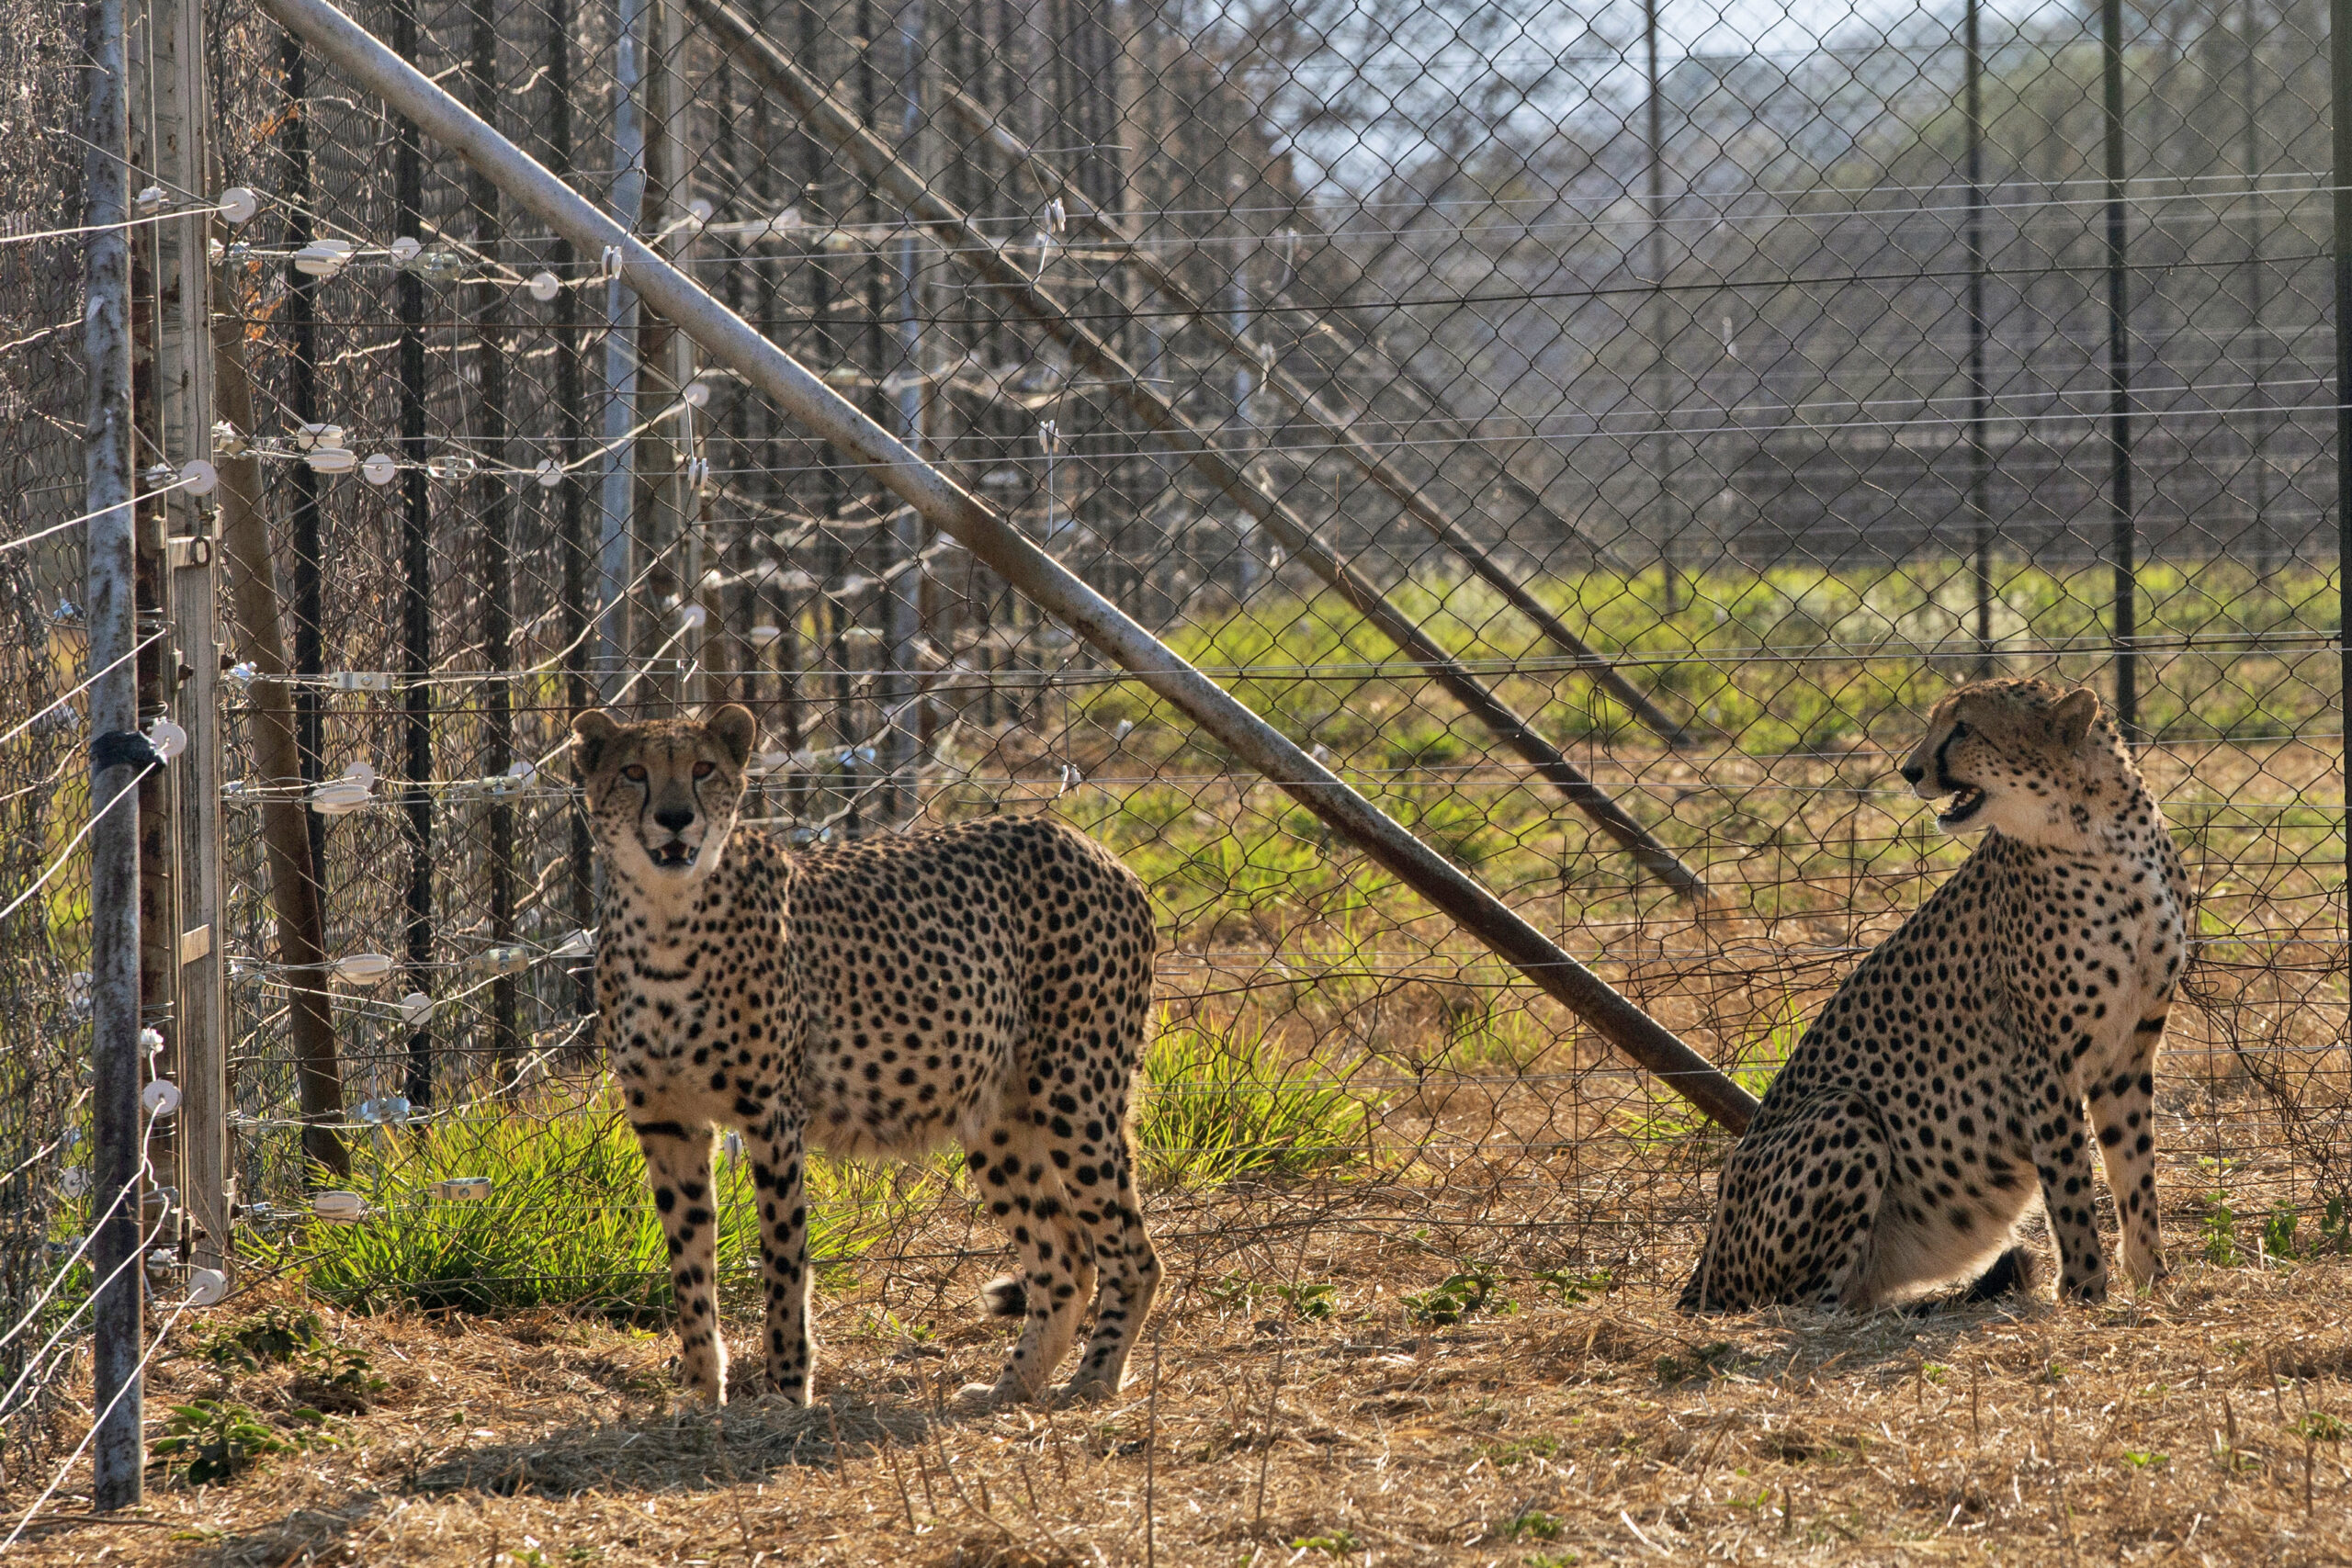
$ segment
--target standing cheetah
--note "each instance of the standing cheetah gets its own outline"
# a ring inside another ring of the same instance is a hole
[[[1741,1310],[1775,1303],[1866,1312],[1967,1280],[1972,1300],[2031,1287],[2031,1258],[2012,1235],[2038,1195],[2058,1246],[2063,1296],[2086,1304],[2105,1299],[2109,1277],[2096,1224],[2085,1102],[2120,1216],[2124,1268],[2142,1287],[2163,1276],[2154,1171],[2153,1062],[2187,954],[2188,881],[2157,806],[2096,694],[2030,679],[1973,683],[1941,699],[1903,774],[1922,799],[1955,798],[1937,820],[1948,831],[1991,830],[1956,874],[1854,971],[1792,1054],[1724,1168],[1716,1222],[1679,1304],[1685,1311]]]
[[[714,1302],[713,1127],[739,1130],[751,1162],[763,1233],[769,1391],[806,1404],[815,1365],[808,1315],[806,1150],[907,1156],[956,1138],[992,1213],[1014,1241],[1023,1272],[989,1287],[991,1309],[1027,1321],[1000,1382],[962,1391],[972,1404],[1045,1397],[1099,1276],[1093,1335],[1064,1396],[1114,1392],[1158,1286],[1160,1268],[1138,1212],[1126,1110],[1146,1045],[1156,935],[1147,897],[1134,874],[1077,830],[1045,820],[1000,818],[801,854],[736,821],[757,724],[742,705],[727,705],[707,718],[622,724],[598,710],[574,719],[574,756],[605,867],[595,964],[600,1027],[641,1147],[671,1255],[687,1389],[723,1404],[727,1359]]]

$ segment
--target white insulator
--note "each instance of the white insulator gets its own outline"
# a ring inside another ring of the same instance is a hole
[[[343,1190],[328,1190],[315,1194],[311,1204],[315,1218],[330,1223],[344,1224],[354,1223],[366,1219],[370,1212],[370,1206],[360,1193]]]
[[[158,717],[150,727],[146,733],[151,745],[159,756],[168,761],[185,751],[188,742],[187,733],[184,728],[167,719]]]
[[[554,489],[560,485],[565,476],[565,468],[561,462],[551,457],[541,460],[537,467],[537,477],[538,485],[544,489]]]
[[[770,235],[779,236],[786,234],[802,227],[805,220],[799,208],[795,205],[787,207],[770,220],[768,227]]]
[[[490,1177],[458,1177],[437,1180],[428,1184],[427,1192],[432,1199],[443,1201],[485,1201],[492,1195],[493,1182]]]
[[[403,1023],[413,1028],[422,1024],[430,1019],[435,1009],[434,998],[422,991],[406,994],[399,1002],[399,1013]]]
[[[716,211],[711,202],[706,198],[697,197],[687,203],[687,213],[696,230],[708,222]]]
[[[305,275],[323,278],[333,278],[349,263],[355,248],[348,241],[331,238],[314,241],[296,253],[292,260],[296,269]]]
[[[371,1125],[403,1124],[410,1117],[412,1107],[410,1100],[402,1094],[372,1098],[364,1101],[358,1109],[358,1120]]]
[[[420,241],[412,236],[402,235],[393,239],[389,248],[389,254],[396,265],[405,267],[421,254],[423,248]]]
[[[329,423],[307,423],[299,426],[295,434],[298,449],[308,452],[319,447],[341,447],[345,443],[345,430],[341,425]]]
[[[84,1167],[71,1167],[60,1173],[58,1185],[61,1194],[69,1199],[77,1199],[86,1196],[92,1189],[91,1172]]]
[[[332,967],[333,978],[346,985],[369,986],[378,983],[390,976],[396,966],[395,960],[388,954],[368,952],[349,955],[335,961]]]
[[[217,1304],[228,1295],[230,1281],[226,1272],[209,1268],[198,1268],[189,1270],[187,1297],[189,1306],[207,1307]]]
[[[391,484],[397,476],[398,468],[396,461],[390,455],[379,452],[368,455],[360,465],[361,477],[369,484],[380,487]]]
[[[550,271],[542,270],[533,275],[526,285],[527,290],[533,299],[543,303],[553,301],[560,292],[561,287],[560,280]]]
[[[203,496],[212,494],[218,484],[218,473],[214,464],[205,459],[192,459],[184,466],[177,476],[180,486],[191,495]]]
[[[179,1088],[168,1079],[158,1078],[150,1081],[141,1091],[141,1101],[142,1107],[152,1117],[170,1116],[180,1108],[182,1097]]]
[[[316,787],[311,793],[309,803],[312,810],[322,816],[335,817],[353,813],[368,807],[375,799],[368,786],[345,779],[327,782]]]
[[[245,186],[232,186],[221,191],[216,209],[223,220],[233,227],[240,227],[251,220],[258,212],[259,199],[255,192]]]
[[[707,625],[708,618],[707,612],[702,604],[691,603],[680,607],[680,625],[683,629],[691,630],[700,629]]]
[[[594,951],[594,937],[592,931],[581,930],[573,932],[548,953],[550,957],[561,959],[592,956]]]
[[[336,690],[350,692],[390,692],[394,686],[394,675],[388,671],[350,671],[334,672],[332,683]],[[356,775],[361,768],[367,767],[367,777],[372,782],[374,775],[373,768],[357,762],[346,773]]]
[[[164,210],[169,200],[168,193],[159,185],[151,185],[141,189],[132,199],[132,208],[135,214],[141,218],[155,217]]]
[[[450,455],[440,455],[428,458],[427,474],[435,479],[446,479],[469,476],[474,472],[477,465],[471,457]]]
[[[212,446],[217,454],[231,457],[245,456],[252,449],[243,434],[229,421],[218,421],[212,426]]]
[[[682,400],[696,410],[707,408],[711,399],[711,389],[707,381],[696,380],[688,384],[680,394]]]
[[[773,624],[764,623],[752,626],[748,634],[752,642],[756,646],[763,648],[771,646],[780,640],[783,635],[781,627]]]
[[[161,1032],[152,1027],[141,1029],[137,1037],[139,1048],[143,1055],[153,1056],[164,1047],[164,1038]]]

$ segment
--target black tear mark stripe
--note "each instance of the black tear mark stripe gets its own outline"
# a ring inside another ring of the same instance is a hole
[[[2159,1015],[2153,1018],[2141,1020],[2134,1025],[2134,1032],[2140,1034],[2154,1034],[2162,1032],[2166,1024],[2168,1015]]]

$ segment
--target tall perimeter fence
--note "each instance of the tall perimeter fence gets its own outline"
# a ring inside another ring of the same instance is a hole
[[[2305,0],[1931,8],[1165,0],[100,0],[84,16],[17,2],[0,28],[0,618],[1,1377],[12,1494],[96,1443],[101,1505],[138,1483],[138,1368],[186,1308],[275,1272],[364,1302],[390,1277],[428,1305],[548,1300],[658,1314],[665,1271],[594,1048],[594,869],[564,740],[582,705],[650,716],[745,701],[763,725],[747,817],[808,851],[992,812],[1052,812],[1101,837],[1145,878],[1161,919],[1160,1015],[1138,1122],[1156,1230],[1207,1280],[1373,1238],[1478,1266],[1666,1280],[1688,1264],[1727,1135],[1824,997],[1962,855],[1893,773],[1938,694],[1996,671],[2092,683],[2131,733],[2199,887],[2199,964],[2167,1041],[2161,1178],[2176,1245],[2230,1258],[2342,1245],[2351,1187],[2335,258],[2343,254],[2326,13]],[[994,1260],[952,1164],[821,1173],[820,1247],[844,1280],[928,1302]],[[514,1244],[559,1190],[596,1196],[595,1266]],[[97,1403],[62,1399],[96,1321]]]

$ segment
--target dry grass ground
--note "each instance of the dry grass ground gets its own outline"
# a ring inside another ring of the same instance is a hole
[[[1794,1313],[1692,1322],[1653,1286],[1591,1292],[1574,1301],[1515,1281],[1513,1309],[1432,1326],[1400,1298],[1432,1282],[1425,1257],[1361,1241],[1267,1263],[1265,1277],[1329,1282],[1329,1316],[1303,1316],[1280,1295],[1233,1289],[1230,1257],[1185,1258],[1123,1399],[1096,1408],[961,1418],[940,1410],[941,1392],[992,1368],[1001,1341],[972,1310],[943,1303],[923,1330],[855,1293],[826,1300],[823,1403],[807,1412],[741,1401],[718,1418],[671,1397],[668,1339],[553,1316],[328,1318],[328,1333],[387,1376],[372,1407],[334,1422],[332,1443],[270,1458],[228,1485],[157,1485],[135,1519],[85,1523],[69,1486],[13,1553],[29,1562],[539,1568],[547,1564],[1176,1564],[1449,1563],[1520,1565],[1642,1561],[2312,1563],[2352,1562],[2352,1345],[2342,1263],[2221,1269],[2199,1261],[2141,1303],[2088,1313],[2040,1304],[1854,1323]],[[303,1396],[282,1370],[225,1374],[186,1354],[158,1369],[151,1405],[225,1393],[269,1417]],[[254,1311],[252,1296],[212,1314],[218,1325]]]

